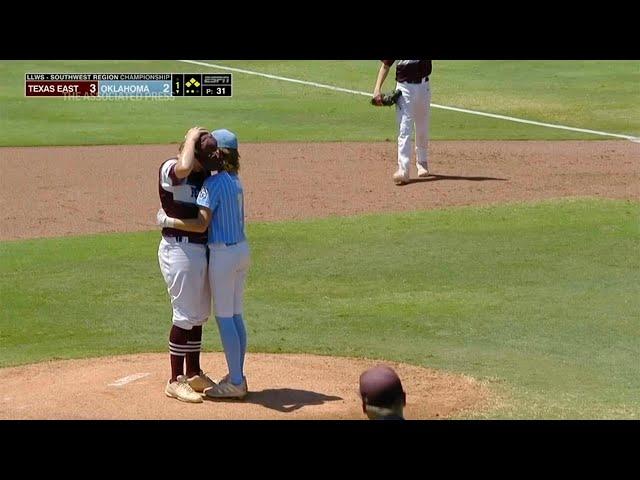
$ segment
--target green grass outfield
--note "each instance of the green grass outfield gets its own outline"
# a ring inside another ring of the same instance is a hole
[[[171,101],[134,100],[84,101],[24,97],[24,73],[32,72],[214,72],[218,70],[174,61],[1,61],[0,66],[0,146],[120,144],[167,143],[179,141],[190,126],[198,124],[211,128],[224,126],[237,132],[242,141],[382,141],[396,137],[394,109],[371,107],[366,97],[242,74],[234,72],[234,96],[230,98],[182,98]],[[513,116],[538,121],[621,134],[640,136],[640,61],[434,61],[434,71],[431,78],[433,103]],[[522,124],[433,108],[430,133],[433,139],[602,139],[607,137]],[[379,65],[378,61],[211,61],[207,62],[322,83],[368,92],[372,91]],[[392,90],[394,83],[392,77],[385,83],[385,90]]]
[[[281,223],[249,224],[253,263],[249,278],[246,307],[250,352],[299,352],[388,359],[473,375],[486,381],[506,402],[489,416],[501,418],[636,418],[640,417],[640,343],[640,203],[624,201],[579,199],[486,207],[467,207],[400,214],[376,215]],[[158,232],[0,242],[0,367],[58,358],[72,358],[151,351],[165,352],[171,310],[157,263]],[[220,349],[216,328],[210,325],[205,329],[206,349]]]

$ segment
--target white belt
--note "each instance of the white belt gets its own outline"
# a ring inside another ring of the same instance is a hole
[[[208,244],[209,248],[214,248],[218,249],[221,248],[226,248],[242,244],[243,243],[247,241],[245,240],[241,240],[243,241],[229,243],[223,242],[214,243],[210,243]]]

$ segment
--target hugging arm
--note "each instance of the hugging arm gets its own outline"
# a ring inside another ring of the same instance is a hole
[[[157,222],[159,226],[179,229],[184,231],[202,233],[206,231],[211,221],[212,213],[208,208],[200,206],[197,218],[191,219],[179,219],[167,216],[163,209],[159,209],[157,216]]]

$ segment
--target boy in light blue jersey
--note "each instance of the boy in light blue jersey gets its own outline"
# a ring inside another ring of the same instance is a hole
[[[218,383],[204,392],[209,398],[243,398],[247,393],[247,383],[244,374],[244,361],[247,343],[246,330],[243,319],[243,307],[244,287],[250,260],[250,255],[244,228],[244,202],[242,185],[238,176],[239,164],[238,143],[235,134],[225,129],[211,132],[217,143],[218,173],[208,177],[199,193],[196,203],[199,207],[198,219],[176,219],[159,215],[159,221],[183,230],[204,232],[208,227],[208,245],[210,253],[208,274],[214,300],[216,317],[226,357],[229,373]]]

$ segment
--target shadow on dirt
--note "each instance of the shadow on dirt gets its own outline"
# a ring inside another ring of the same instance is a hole
[[[505,178],[492,177],[476,176],[466,176],[444,175],[437,175],[433,174],[428,177],[424,178],[418,178],[410,179],[407,184],[439,181],[446,180],[471,181],[509,181]]]
[[[248,403],[260,405],[266,408],[286,413],[295,411],[307,406],[316,405],[320,405],[330,401],[342,400],[342,398],[337,396],[331,396],[311,391],[286,388],[281,388],[277,389],[267,389],[260,391],[250,391],[246,397],[241,402]]]

